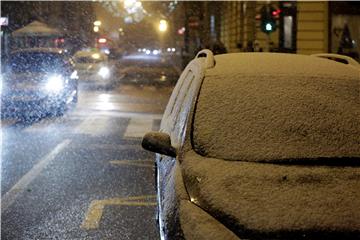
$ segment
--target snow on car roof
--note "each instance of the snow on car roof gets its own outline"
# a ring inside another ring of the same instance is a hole
[[[264,53],[221,54],[215,57],[216,67],[207,70],[198,101],[195,117],[193,138],[195,149],[203,155],[225,159],[255,161],[276,161],[285,159],[331,157],[360,157],[360,109],[359,98],[360,70],[334,61],[303,55]]]

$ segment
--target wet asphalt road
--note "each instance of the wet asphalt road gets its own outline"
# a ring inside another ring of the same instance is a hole
[[[17,123],[8,118],[2,122],[2,146],[1,203],[1,240],[26,239],[159,239],[155,219],[155,197],[153,159],[154,155],[141,149],[140,142],[142,134],[147,131],[158,129],[164,109],[173,87],[142,87],[130,85],[123,85],[109,91],[80,89],[79,101],[76,107],[61,117],[46,118],[29,124]]]

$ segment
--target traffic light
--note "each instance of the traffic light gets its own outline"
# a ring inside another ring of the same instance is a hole
[[[265,33],[271,33],[275,31],[277,27],[276,20],[279,16],[280,10],[277,10],[270,5],[266,5],[261,8],[261,30]]]

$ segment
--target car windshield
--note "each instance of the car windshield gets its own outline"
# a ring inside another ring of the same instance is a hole
[[[11,56],[9,65],[12,72],[18,73],[33,72],[49,72],[64,65],[64,58],[59,54],[54,53],[32,52],[24,52],[22,53],[17,53]]]
[[[55,239],[157,240],[161,235],[166,239],[211,239],[228,226],[216,223],[218,214],[208,215],[188,190],[179,189],[186,185],[177,180],[202,183],[209,181],[200,174],[192,178],[181,178],[184,151],[194,146],[193,155],[235,160],[244,159],[257,161],[265,156],[272,159],[293,150],[310,154],[311,144],[299,148],[273,136],[274,132],[288,136],[288,140],[309,138],[306,126],[314,122],[319,125],[319,136],[330,136],[333,141],[317,139],[313,145],[330,151],[336,141],[343,149],[343,156],[349,156],[359,147],[359,111],[349,107],[358,97],[359,84],[354,83],[349,71],[344,72],[332,64],[324,71],[309,62],[305,66],[290,57],[274,69],[269,66],[283,60],[276,59],[263,63],[261,55],[279,53],[292,56],[332,53],[319,60],[355,68],[360,58],[360,1],[275,1],[99,0],[72,1],[68,0],[32,0],[27,1],[1,0],[0,33],[1,70],[0,75],[0,101],[1,238],[10,240]],[[303,107],[304,113],[296,115],[296,124],[285,129],[288,112],[294,107],[278,100],[291,93],[291,85],[283,75],[277,77],[275,69],[288,73],[302,86],[312,86],[311,80],[340,79],[351,89],[344,89],[341,83],[331,85],[323,84],[317,91],[342,96],[340,106],[326,112],[328,118],[338,112],[344,113],[336,124],[321,123],[321,114],[309,115],[306,111],[315,105],[319,109],[331,105],[324,94],[321,99],[309,96]],[[159,155],[142,148],[143,138],[150,131],[155,139],[149,143],[161,145],[171,156]],[[267,98],[270,72],[273,79],[278,79],[285,90],[276,92],[277,98]],[[336,226],[340,229],[350,224],[356,225],[358,234],[360,216],[353,214],[355,220],[339,217],[343,222]],[[266,114],[274,105],[284,109],[277,122]],[[253,104],[247,103],[254,100],[265,101],[264,106],[257,106],[259,115],[239,115],[252,110]],[[351,193],[354,199],[358,199],[359,174],[350,177],[357,188]],[[185,223],[195,223],[188,228],[194,232],[193,238],[182,236]],[[235,58],[244,54],[254,54],[260,57],[250,61]],[[251,89],[260,89],[249,94],[247,85],[255,77],[260,77]],[[187,219],[177,219],[186,209],[194,209]],[[261,128],[253,127],[262,121],[269,124],[263,135]],[[200,65],[204,57],[213,55],[216,61]],[[230,237],[235,228],[242,228],[243,222],[224,234]],[[198,94],[203,73],[208,77]],[[250,77],[237,71],[256,71]],[[304,79],[294,73],[306,75],[311,70],[311,77]],[[219,188],[230,191],[225,180]],[[198,97],[195,116],[190,114]],[[203,226],[209,235],[197,233]],[[267,209],[279,215],[285,211]],[[213,63],[215,68],[201,71]],[[236,56],[231,61],[222,56]],[[354,113],[346,115],[342,108]],[[231,164],[246,164],[242,162],[225,162]],[[335,134],[339,130],[350,134]],[[237,199],[226,199],[237,204]],[[293,135],[292,129],[301,129]],[[197,54],[204,49],[206,54]],[[258,219],[251,218],[255,225]],[[175,237],[167,236],[170,231]],[[233,214],[223,213],[231,218]]]

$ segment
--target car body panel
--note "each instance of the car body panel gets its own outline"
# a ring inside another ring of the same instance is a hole
[[[79,78],[81,82],[98,86],[107,86],[112,84],[114,72],[114,63],[108,60],[108,57],[104,53],[96,51],[79,51],[74,54],[75,67],[78,72]],[[109,71],[109,76],[104,77],[99,74],[100,68],[106,67]],[[95,60],[93,57],[95,54],[97,57]]]
[[[360,192],[355,190],[360,188],[360,167],[346,166],[337,167],[324,165],[282,164],[256,163],[240,161],[234,161],[203,157],[193,151],[189,151],[184,156],[184,160],[181,165],[185,184],[191,198],[195,203],[224,224],[241,238],[280,239],[298,239],[305,235],[310,238],[325,238],[329,236],[345,236],[360,237],[360,223],[359,219],[360,213]]]
[[[160,234],[162,239],[205,239],[212,232],[202,227],[221,230],[220,236],[227,236],[231,239],[243,238],[250,239],[302,239],[307,237],[311,239],[324,238],[353,238],[359,237],[359,212],[350,210],[359,205],[357,193],[353,194],[359,187],[359,171],[358,164],[353,165],[341,164],[329,166],[326,162],[319,162],[320,166],[315,165],[307,166],[305,162],[282,164],[266,163],[262,162],[232,161],[220,159],[212,159],[201,156],[202,152],[195,152],[192,137],[194,115],[201,85],[207,73],[206,66],[206,58],[192,60],[183,72],[170,98],[161,123],[160,131],[169,134],[171,140],[171,144],[177,151],[177,158],[156,154],[158,203]],[[226,65],[232,71],[236,71],[230,60]],[[195,221],[193,230],[188,224],[189,219]],[[337,203],[345,205],[334,212]],[[189,213],[193,207],[197,207],[193,213]],[[189,72],[194,73],[189,78]],[[213,68],[208,71],[213,73]],[[298,67],[299,73],[302,68]]]
[[[184,128],[189,120],[190,113],[193,109],[197,93],[200,87],[203,75],[203,59],[194,60],[182,73],[173,91],[161,122],[160,131],[166,133],[170,134],[171,142],[174,147],[181,150],[186,144],[185,142],[187,131],[191,129]],[[179,224],[179,199],[189,200],[182,178],[179,159],[170,157],[164,155],[156,154],[158,204],[160,232],[162,239],[168,239],[168,237],[178,239],[184,238]],[[186,104],[174,104],[179,101],[184,102],[185,100]],[[186,109],[182,109],[183,105]]]

